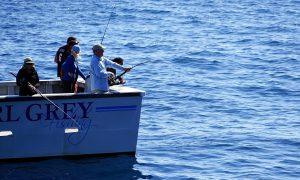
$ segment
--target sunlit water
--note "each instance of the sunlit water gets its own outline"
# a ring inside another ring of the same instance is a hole
[[[0,164],[0,179],[136,179],[140,178],[169,179],[193,178],[206,179],[294,179],[300,178],[300,0],[210,0],[206,1],[192,0],[132,1],[115,1],[116,9],[103,42],[107,48],[105,54],[110,58],[118,56],[123,57],[127,66],[147,61],[148,63],[138,67],[126,75],[127,85],[147,91],[143,103],[136,157],[120,156],[105,158],[89,158],[78,160],[54,159],[35,162]],[[0,80],[13,80],[7,71],[16,71],[21,67],[24,57],[31,56],[35,61],[39,75],[43,78],[55,78],[56,67],[53,61],[56,50],[65,43],[67,36],[74,35],[79,39],[82,49],[81,66],[87,74],[93,44],[100,42],[108,19],[113,8],[114,1],[75,0],[71,1],[15,1],[3,0],[0,6]]]

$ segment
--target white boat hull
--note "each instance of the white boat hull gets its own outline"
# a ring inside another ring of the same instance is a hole
[[[11,97],[0,98],[0,160],[6,159],[29,158],[63,156],[94,155],[121,153],[126,153],[135,154],[136,150],[142,99],[144,92],[129,88],[119,87],[113,94],[95,95],[83,93],[75,95],[73,94],[50,94],[46,96],[50,99],[73,118],[75,122],[39,95],[34,95],[34,97]]]

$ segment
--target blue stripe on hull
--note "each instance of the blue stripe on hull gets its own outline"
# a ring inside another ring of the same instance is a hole
[[[136,110],[137,108],[137,106],[110,106],[106,107],[96,107],[96,112],[111,111],[129,111]]]

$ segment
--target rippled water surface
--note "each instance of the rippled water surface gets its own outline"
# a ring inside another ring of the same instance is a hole
[[[131,1],[127,0],[113,1],[76,0],[70,1],[29,1],[3,0],[0,6],[0,80],[13,80],[7,71],[17,71],[25,56],[31,56],[36,62],[39,75],[43,78],[54,78],[57,71],[52,59],[58,47],[64,44],[68,36],[73,35],[79,39],[82,49],[81,65],[86,73],[91,53],[92,45],[100,41],[114,3],[117,5],[103,42],[107,47],[105,54],[109,57],[122,56],[128,66],[141,62],[150,62],[135,69],[126,76],[129,85],[147,91],[143,103],[136,158],[125,156],[120,156],[105,158],[89,158],[78,160],[54,159],[35,162],[0,164],[0,179],[97,179],[101,178],[112,179],[183,179],[187,178],[212,179],[299,179],[300,173],[300,0],[193,0]]]

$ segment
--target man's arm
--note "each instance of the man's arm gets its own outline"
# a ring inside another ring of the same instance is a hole
[[[16,77],[16,82],[18,86],[27,86],[28,85],[28,81],[24,73],[23,69],[20,69]]]
[[[86,77],[82,72],[80,68],[78,66],[78,73],[85,81]]]
[[[69,60],[69,56],[66,61],[62,64],[61,69],[63,76],[66,76],[73,77],[73,75],[70,76],[70,72],[71,74],[70,69],[70,65],[72,65],[68,62],[71,62]]]
[[[59,62],[59,56],[61,56],[61,53],[59,52],[60,48],[56,53],[55,57],[54,58],[54,62],[57,63]]]
[[[36,70],[34,70],[35,78],[35,82],[34,86],[38,85],[39,83],[39,77]]]
[[[125,69],[120,65],[106,58],[105,59],[105,64],[108,68],[109,67],[121,70],[122,71]]]
[[[63,54],[65,50],[61,47],[61,49],[60,47],[56,53],[55,57],[54,58],[54,62],[58,63],[62,61],[61,60]]]
[[[16,77],[16,82],[17,86],[21,86],[21,82],[20,78],[21,74],[21,70],[19,70]]]

